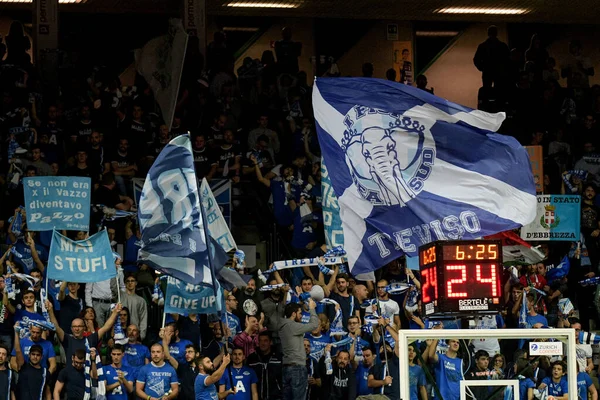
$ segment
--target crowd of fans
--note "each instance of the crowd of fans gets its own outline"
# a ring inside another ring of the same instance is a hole
[[[134,218],[105,222],[101,208],[94,208],[92,232],[64,232],[76,240],[106,226],[112,246],[123,245],[124,253],[115,262],[119,278],[85,285],[73,282],[48,282],[48,300],[42,304],[50,234],[27,230],[22,181],[23,177],[60,175],[90,177],[93,185],[92,204],[133,212],[136,202],[131,179],[144,177],[162,148],[176,135],[191,132],[197,178],[229,179],[236,191],[252,199],[251,211],[234,209],[234,219],[247,211],[258,220],[267,216],[288,246],[277,257],[290,258],[321,257],[327,250],[323,233],[320,155],[306,73],[298,68],[303,45],[293,40],[291,29],[285,27],[273,50],[265,50],[260,61],[246,58],[235,72],[233,53],[223,32],[216,32],[204,59],[192,37],[189,43],[173,125],[164,125],[149,86],[139,76],[134,87],[123,87],[118,77],[101,67],[86,69],[74,64],[61,69],[58,90],[51,90],[41,81],[27,54],[29,43],[20,24],[15,22],[0,49],[0,240],[5,246],[0,260],[2,297],[0,316],[0,398],[24,399],[82,399],[86,394],[86,340],[100,358],[91,355],[92,397],[101,396],[103,381],[107,399],[157,399],[353,399],[360,396],[400,400],[398,329],[518,328],[523,295],[526,299],[527,328],[564,327],[590,331],[598,317],[594,286],[581,287],[580,281],[598,274],[600,222],[596,184],[600,183],[600,155],[596,155],[600,88],[588,83],[595,70],[576,39],[569,44],[570,58],[559,68],[536,34],[525,54],[498,41],[496,28],[490,27],[488,39],[480,45],[473,61],[484,77],[479,96],[481,109],[508,113],[502,132],[517,137],[523,145],[542,145],[544,157],[543,193],[581,195],[582,246],[567,241],[540,245],[546,259],[534,265],[517,266],[517,274],[507,271],[504,277],[506,305],[504,313],[474,318],[434,320],[423,317],[419,307],[407,307],[420,289],[419,272],[408,269],[402,257],[376,272],[376,282],[360,282],[342,266],[297,268],[274,273],[263,283],[252,269],[244,272],[255,275],[247,286],[226,294],[223,319],[210,315],[169,315],[164,323],[162,309],[152,296],[157,274],[146,265],[136,262],[140,229]],[[463,340],[413,342],[408,348],[411,398],[458,400],[460,379],[519,378],[522,398],[530,400],[541,391],[562,399],[567,399],[566,370],[563,358],[531,357],[525,341],[489,339]],[[577,343],[579,398],[598,400],[592,378],[599,365],[590,344]],[[571,262],[569,276],[546,281],[546,271],[558,265],[566,254]],[[469,390],[470,399],[502,398],[502,393],[485,386]],[[386,285],[397,282],[411,283],[411,290],[401,294],[387,294]],[[126,340],[117,344],[113,328],[117,319],[126,332]],[[315,303],[308,294],[320,285],[328,301]],[[43,307],[56,330],[46,330],[30,321],[44,321]],[[568,297],[575,309],[562,315],[557,302]],[[426,77],[419,76],[419,89],[428,90]],[[363,69],[368,78],[378,66],[366,65]],[[264,284],[273,285],[269,291],[259,290]],[[566,78],[566,88],[559,83],[560,76]]]

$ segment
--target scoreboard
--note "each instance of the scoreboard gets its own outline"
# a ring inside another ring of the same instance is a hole
[[[421,288],[423,311],[423,316],[471,314],[491,314],[501,311],[503,304],[503,288],[501,283],[503,270],[501,241],[489,240],[471,240],[467,241],[438,241],[419,247],[419,262],[421,278]]]

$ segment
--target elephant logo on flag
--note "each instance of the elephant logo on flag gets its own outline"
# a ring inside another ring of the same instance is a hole
[[[434,167],[435,157],[435,142],[427,126],[415,118],[396,114],[362,106],[355,106],[346,115],[344,121],[346,128],[342,142],[342,147],[345,152],[346,163],[360,195],[375,206],[404,206],[422,191]]]

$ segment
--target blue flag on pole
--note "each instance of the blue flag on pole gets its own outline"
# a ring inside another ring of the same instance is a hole
[[[203,285],[195,285],[187,283],[172,277],[168,277],[167,282],[166,296],[164,305],[166,313],[175,313],[183,315],[196,314],[217,314],[222,308],[222,295],[215,296],[214,288]]]
[[[570,261],[568,256],[564,256],[559,265],[555,267],[548,269],[546,273],[546,279],[549,284],[568,275],[570,268]]]
[[[68,238],[55,231],[53,233],[48,262],[48,279],[61,280],[61,281],[85,283],[103,281],[112,278],[116,276],[116,269],[113,254],[108,236],[105,229],[86,239],[79,241],[75,241]]]
[[[207,240],[204,231],[200,208],[200,202],[189,135],[181,135],[171,141],[161,152],[148,172],[139,203],[138,214],[141,230],[141,247],[138,253],[138,261],[143,262],[155,269],[188,283],[213,285],[208,261]]]
[[[403,254],[415,257],[419,246],[436,240],[477,238],[522,226],[533,220],[536,212],[535,186],[527,152],[514,138],[493,133],[500,127],[505,117],[503,113],[491,114],[457,105],[416,88],[388,81],[366,78],[318,78],[313,91],[313,104],[319,140],[332,185],[338,198],[344,234],[344,243],[352,273],[356,274],[375,270]]]

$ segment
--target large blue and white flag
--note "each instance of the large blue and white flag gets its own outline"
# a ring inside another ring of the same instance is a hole
[[[352,274],[375,270],[403,254],[415,256],[419,246],[437,240],[475,238],[519,227],[533,220],[536,210],[535,186],[527,151],[513,138],[494,133],[500,126],[505,117],[504,113],[490,114],[460,106],[413,87],[383,80],[364,78],[318,78],[313,91],[313,104],[319,140],[332,184],[338,199],[344,234],[344,244]]]
[[[106,230],[102,230],[87,239],[79,241],[71,240],[54,230],[50,250],[47,275],[49,279],[71,282],[97,282],[106,280],[115,277],[117,273],[114,261],[115,261]]]
[[[138,253],[138,261],[143,262],[155,269],[181,280],[194,284],[203,284],[212,285],[207,248],[207,239],[204,232],[200,208],[200,202],[189,135],[182,135],[173,139],[161,152],[148,172],[139,203],[138,214],[141,230],[141,247]]]

